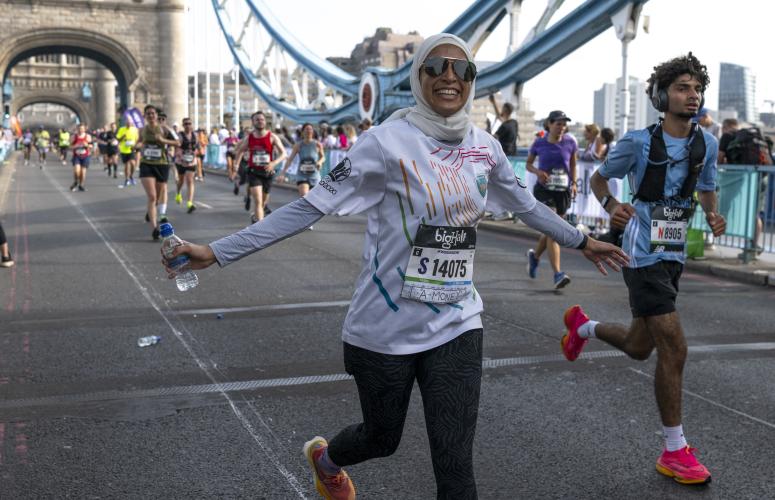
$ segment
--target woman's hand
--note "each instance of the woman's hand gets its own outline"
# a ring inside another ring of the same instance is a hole
[[[536,171],[537,181],[542,185],[546,185],[550,178],[549,174],[546,172],[542,170],[538,170]]]
[[[609,243],[601,242],[592,238],[588,238],[586,247],[582,251],[585,257],[593,263],[603,275],[608,275],[605,265],[618,272],[622,266],[626,266],[629,262],[629,258],[625,252],[620,248]]]
[[[190,268],[194,270],[204,269],[210,266],[216,262],[215,256],[211,248],[207,245],[200,245],[184,242],[185,243],[174,248],[172,253],[171,260],[182,254],[188,255]],[[174,278],[176,274],[174,270],[168,266],[169,260],[162,255],[162,264],[167,272],[170,279]]]

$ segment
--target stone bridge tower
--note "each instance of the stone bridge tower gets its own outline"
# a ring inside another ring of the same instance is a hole
[[[105,68],[98,76],[94,96],[96,100],[96,119],[104,123],[112,120],[116,107],[141,107],[150,102],[162,107],[172,121],[180,121],[186,112],[187,77],[186,72],[185,20],[186,0],[0,0],[0,73],[3,85],[9,80],[12,69],[18,64],[34,56],[46,54],[70,54],[92,59]],[[67,96],[54,89],[37,89],[34,95],[13,95],[11,102],[3,102],[3,108],[14,112],[22,106],[39,102],[55,102],[70,107]],[[109,90],[118,83],[118,104]]]

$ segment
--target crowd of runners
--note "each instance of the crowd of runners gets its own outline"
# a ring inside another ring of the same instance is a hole
[[[227,265],[309,228],[325,215],[369,214],[364,265],[343,329],[345,363],[358,388],[364,421],[345,428],[330,441],[316,436],[303,447],[318,490],[325,498],[354,499],[356,489],[342,467],[393,454],[399,443],[413,382],[420,384],[439,498],[476,499],[472,457],[481,379],[482,343],[481,300],[471,280],[477,225],[485,212],[511,212],[542,234],[527,260],[528,273],[534,278],[541,254],[548,252],[556,289],[566,286],[571,279],[560,268],[560,247],[577,248],[605,275],[605,267],[623,271],[633,318],[629,326],[591,320],[578,304],[568,308],[563,319],[567,330],[559,345],[568,361],[576,360],[590,338],[597,338],[642,361],[656,351],[655,394],[666,441],[655,466],[659,472],[685,484],[706,484],[711,477],[683,436],[681,405],[682,372],[688,350],[675,306],[684,259],[688,221],[699,204],[714,235],[723,235],[726,222],[717,211],[716,188],[717,139],[694,123],[710,81],[705,68],[691,53],[656,66],[648,82],[649,98],[665,118],[650,128],[628,132],[609,152],[610,136],[603,134],[606,143],[592,142],[583,153],[565,135],[568,116],[557,110],[548,116],[545,134],[531,146],[526,169],[539,178],[532,192],[515,173],[498,139],[471,124],[470,114],[477,71],[469,48],[455,36],[443,34],[428,38],[417,50],[410,79],[416,106],[398,111],[377,128],[363,123],[360,137],[341,126],[336,131],[325,124],[302,124],[297,137],[270,131],[265,113],[256,110],[249,129],[229,131],[219,142],[225,149],[228,187],[250,213],[251,226],[207,245],[184,244],[173,255],[188,254],[195,269]],[[167,123],[163,112],[151,104],[144,108],[144,126],[139,129],[125,122],[89,132],[85,125],[50,136],[48,130],[25,131],[21,139],[26,166],[36,160],[42,169],[53,143],[61,162],[73,164],[72,191],[86,191],[87,172],[96,157],[109,177],[119,179],[119,160],[123,166],[122,188],[133,187],[139,177],[146,196],[145,218],[154,240],[159,239],[159,225],[167,220],[168,183],[172,174],[175,185],[174,201],[190,214],[196,211],[196,179],[203,179],[202,165],[208,140],[186,117],[179,128]],[[605,161],[590,181],[595,196],[610,216],[612,226],[624,232],[622,248],[587,236],[563,219],[576,185],[576,159],[580,153],[599,157],[605,148]],[[272,212],[267,205],[274,179],[284,181],[295,159],[299,199]],[[633,200],[617,200],[609,189],[608,179],[630,177]],[[349,150],[343,160],[321,179],[321,170],[329,147]],[[439,179],[438,197],[422,179]],[[506,124],[513,107],[495,108]],[[452,156],[462,159],[455,168],[443,169]],[[377,276],[377,267],[400,272]],[[429,258],[443,261],[444,266],[428,266]],[[405,207],[427,207],[427,211],[405,211]]]

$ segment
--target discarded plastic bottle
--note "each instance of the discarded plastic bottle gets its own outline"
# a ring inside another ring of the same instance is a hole
[[[163,239],[162,244],[162,251],[165,258],[167,259],[169,267],[173,269],[176,275],[175,277],[177,288],[181,291],[186,291],[195,287],[198,285],[198,276],[189,268],[189,257],[185,255],[180,255],[172,259],[172,253],[175,247],[182,245],[184,241],[174,234],[174,229],[172,225],[168,223],[164,223],[160,225],[160,233]]]
[[[139,338],[137,342],[138,347],[147,347],[156,344],[161,340],[161,336],[157,336],[148,336]]]

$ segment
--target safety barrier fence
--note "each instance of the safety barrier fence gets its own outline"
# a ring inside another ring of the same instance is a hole
[[[689,227],[701,231],[705,240],[718,245],[742,249],[741,258],[747,262],[758,252],[775,253],[775,166],[735,165],[720,165],[718,169],[718,210],[727,220],[727,230],[724,236],[712,240],[703,212],[699,205]],[[595,233],[603,233],[609,231],[609,218],[591,191],[590,180],[599,164],[588,162],[577,162],[577,194],[569,211],[570,218],[587,226]],[[225,168],[225,146],[209,145],[205,163],[212,168]],[[526,172],[526,156],[509,158],[516,175],[525,180],[531,191],[536,181],[535,175]],[[332,149],[326,151],[325,162],[321,170],[321,177],[325,175],[347,155],[345,150]],[[618,179],[610,179],[609,185],[611,191],[618,200],[631,200],[629,183]],[[289,180],[293,182],[298,160],[288,170]],[[760,219],[761,230],[757,232],[757,219]]]

